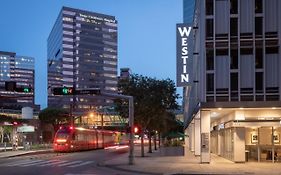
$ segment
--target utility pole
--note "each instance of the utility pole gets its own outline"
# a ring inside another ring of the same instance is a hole
[[[127,99],[129,102],[129,125],[130,129],[129,144],[129,165],[134,165],[135,161],[134,163],[134,103],[133,96],[122,95],[118,94],[113,94],[102,92],[101,91],[101,95],[108,97],[114,98]]]

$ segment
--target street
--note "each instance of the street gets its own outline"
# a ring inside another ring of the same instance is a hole
[[[99,150],[88,151],[71,153],[53,153],[34,155],[16,157],[12,158],[0,159],[1,175],[19,175],[17,174],[26,175],[24,174],[33,175],[48,175],[52,174],[61,175],[81,175],[85,174],[90,175],[98,175],[102,174],[111,175],[116,175],[120,174],[124,175],[132,173],[118,171],[116,170],[100,166],[98,165],[104,161],[109,160],[117,157],[129,151],[126,147],[125,149],[116,150],[112,149],[106,150],[103,149]]]

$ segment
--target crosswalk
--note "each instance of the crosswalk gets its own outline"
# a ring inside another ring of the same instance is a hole
[[[47,166],[56,167],[66,167],[73,168],[88,165],[94,163],[94,161],[90,161],[74,160],[75,161],[61,160],[56,159],[48,160],[42,160],[39,159],[35,160],[21,160],[13,162],[2,164],[0,164],[0,167],[29,167],[33,166],[40,167],[49,167]]]

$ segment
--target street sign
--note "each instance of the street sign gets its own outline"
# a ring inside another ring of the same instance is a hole
[[[95,88],[97,89],[87,89],[79,90],[75,90],[75,94],[77,95],[90,94],[100,95],[101,93],[99,88]]]

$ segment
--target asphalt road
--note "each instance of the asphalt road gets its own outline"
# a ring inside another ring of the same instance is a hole
[[[36,155],[24,156],[16,157],[12,158],[0,159],[0,175],[128,175],[133,173],[131,172],[126,172],[101,166],[98,165],[104,161],[109,160],[121,155],[128,151],[128,148],[121,150],[97,150],[80,152],[70,153],[52,153]]]

